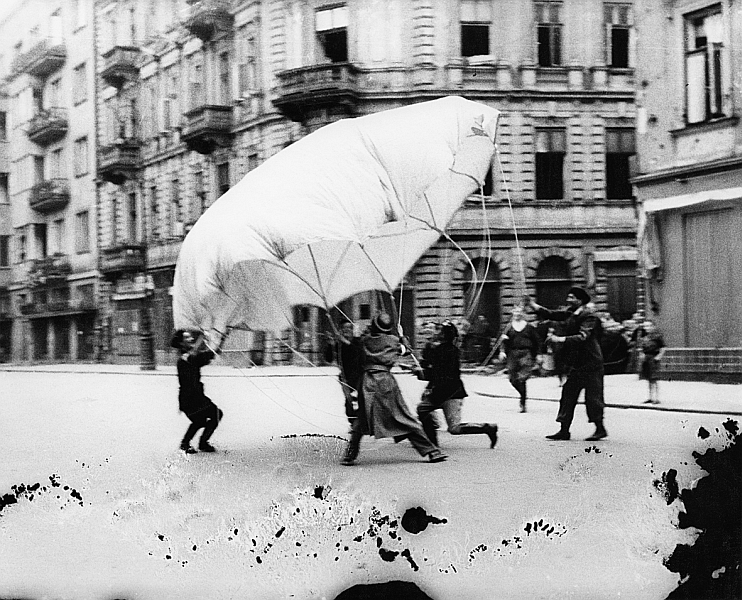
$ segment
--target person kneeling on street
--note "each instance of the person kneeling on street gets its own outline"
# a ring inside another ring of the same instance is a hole
[[[210,444],[209,440],[223,417],[223,411],[216,406],[209,397],[205,395],[203,385],[201,381],[201,368],[211,362],[215,356],[215,352],[207,347],[205,337],[198,332],[185,329],[175,331],[171,341],[171,346],[180,350],[181,354],[177,362],[177,369],[179,385],[179,409],[189,418],[191,422],[180,444],[180,449],[187,454],[193,454],[197,452],[190,444],[199,429],[203,428],[198,447],[201,452],[214,452],[215,448]]]

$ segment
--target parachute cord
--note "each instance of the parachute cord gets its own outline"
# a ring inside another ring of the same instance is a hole
[[[519,291],[522,292],[521,296],[525,295],[527,290],[526,283],[526,279],[522,255],[522,250],[520,246],[518,235],[518,231],[514,214],[510,192],[507,184],[507,180],[502,163],[499,148],[496,144],[496,154],[499,168],[502,176],[503,186],[507,197],[514,235],[517,255],[519,263],[520,274],[521,278],[519,282],[520,287]]]
[[[287,407],[276,400],[253,382],[249,381],[254,388],[277,406],[298,419],[317,429],[329,434],[336,434],[336,433],[312,422],[291,410]],[[340,419],[339,415],[314,408],[312,409]],[[246,380],[251,380],[252,378],[246,375],[243,368],[239,367],[233,367],[238,369]],[[300,406],[306,406],[294,398],[294,402]],[[251,358],[247,359],[253,366],[257,366]],[[295,350],[286,344],[293,352]],[[246,354],[243,350],[241,354]],[[273,388],[277,388],[275,384]],[[332,376],[328,374],[325,376]]]

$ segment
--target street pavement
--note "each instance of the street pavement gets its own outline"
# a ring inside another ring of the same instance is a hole
[[[742,384],[723,384],[689,381],[659,381],[660,405],[645,404],[648,397],[647,381],[641,381],[635,373],[605,376],[605,401],[607,407],[643,410],[715,414],[742,415]],[[89,363],[62,363],[58,364],[0,364],[0,371],[27,372],[122,374],[149,376],[176,376],[174,364],[158,365],[154,371],[142,371],[138,365],[93,364]],[[297,377],[325,375],[333,376],[338,372],[335,367],[288,366],[278,367],[250,367],[242,368],[215,362],[204,371],[206,377]],[[487,373],[473,369],[463,375],[469,393],[502,400],[517,399],[517,394],[508,382],[506,373]],[[533,377],[528,382],[529,402],[558,402],[561,390],[557,376],[545,377]]]
[[[646,384],[629,375],[606,377],[608,439],[595,443],[584,440],[594,430],[579,407],[569,442],[551,442],[543,436],[556,430],[557,378],[532,378],[528,414],[519,414],[518,400],[504,375],[466,374],[465,420],[498,423],[501,439],[492,451],[485,436],[438,435],[449,461],[429,465],[405,442],[364,438],[356,467],[339,465],[348,431],[336,368],[277,367],[242,369],[216,362],[202,371],[206,391],[226,414],[213,438],[217,453],[185,456],[176,449],[188,421],[177,409],[177,379],[172,364],[142,372],[137,365],[1,365],[0,421],[4,429],[0,496],[0,597],[92,600],[120,598],[143,600],[332,598],[350,585],[395,580],[413,581],[434,600],[525,599],[605,600],[614,599],[660,600],[676,587],[679,578],[662,564],[679,543],[693,543],[694,532],[677,528],[680,501],[668,494],[669,473],[682,491],[704,476],[692,453],[724,446],[726,420],[740,412],[739,386],[661,381],[659,407],[642,406]],[[397,379],[412,409],[426,384],[405,372]],[[32,494],[23,486],[42,483]],[[418,515],[411,525],[404,517]]]

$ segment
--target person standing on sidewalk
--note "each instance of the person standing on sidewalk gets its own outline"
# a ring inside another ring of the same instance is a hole
[[[455,343],[459,333],[453,323],[446,321],[441,326],[438,344],[427,347],[423,356],[422,369],[417,376],[426,378],[429,383],[417,408],[417,413],[425,433],[434,445],[438,446],[437,433],[437,424],[434,411],[442,408],[448,427],[448,432],[453,435],[484,434],[488,436],[490,441],[490,448],[494,448],[497,441],[498,425],[487,423],[461,423],[461,416],[463,401],[467,394],[461,379],[459,349]]]
[[[201,381],[201,368],[211,362],[215,356],[215,352],[207,347],[205,337],[197,332],[181,329],[175,332],[171,340],[171,346],[180,350],[181,354],[177,362],[177,369],[179,385],[179,409],[188,417],[191,422],[180,444],[180,449],[187,454],[193,454],[197,451],[189,444],[200,428],[204,428],[199,443],[199,450],[203,452],[215,452],[215,448],[210,444],[209,440],[223,417],[223,411],[216,406],[205,394],[203,385]]]
[[[365,356],[360,398],[361,406],[358,417],[352,425],[351,437],[341,464],[353,465],[358,457],[361,439],[364,434],[374,435],[376,439],[391,437],[397,442],[408,439],[421,456],[427,456],[430,462],[440,462],[449,458],[426,437],[419,422],[410,411],[403,397],[400,389],[391,371],[402,351],[400,338],[392,333],[392,320],[387,313],[380,313],[374,317],[368,331],[361,338]]]
[[[517,306],[513,308],[511,321],[501,337],[503,348],[500,354],[501,361],[507,359],[508,376],[510,383],[520,395],[520,413],[526,413],[527,383],[532,373],[540,345],[540,339],[534,326],[526,321],[522,307]]]
[[[566,335],[560,336],[550,333],[546,340],[565,344],[563,349],[566,369],[566,378],[562,387],[559,409],[556,420],[560,423],[560,431],[545,437],[552,440],[570,440],[570,429],[579,395],[584,389],[586,409],[589,421],[595,424],[597,430],[586,440],[593,441],[603,439],[608,435],[603,423],[604,409],[604,369],[600,341],[602,326],[600,319],[587,305],[590,301],[590,296],[582,287],[571,287],[566,298],[567,310],[550,310],[537,304],[529,296],[526,303],[540,318],[564,322]]]
[[[659,404],[658,389],[658,376],[660,368],[660,362],[665,350],[665,343],[662,336],[653,322],[648,320],[643,323],[643,336],[639,337],[639,348],[643,357],[641,363],[639,378],[648,381],[649,393],[649,398],[644,402],[647,404]]]

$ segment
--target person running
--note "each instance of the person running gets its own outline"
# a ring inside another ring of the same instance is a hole
[[[517,306],[513,308],[511,321],[502,336],[503,344],[503,349],[500,354],[501,361],[507,359],[508,376],[511,385],[520,394],[520,413],[526,413],[527,383],[532,373],[540,345],[540,339],[535,327],[526,321],[522,307]]]
[[[345,412],[351,426],[357,417],[359,390],[363,373],[363,348],[359,337],[354,336],[354,327],[351,321],[345,320],[342,324],[336,340],[328,344],[325,359],[329,362],[335,359],[340,370],[339,379],[345,399]]]
[[[564,358],[567,371],[561,394],[559,409],[556,420],[560,423],[560,430],[556,433],[545,437],[551,440],[570,440],[570,428],[578,398],[583,389],[585,393],[585,403],[589,421],[595,424],[597,430],[586,440],[591,441],[601,440],[608,435],[603,423],[604,409],[604,371],[602,354],[599,341],[602,334],[601,319],[587,306],[590,301],[590,295],[581,287],[571,287],[566,298],[567,310],[550,310],[537,304],[529,297],[525,298],[527,305],[541,318],[565,322],[565,335],[558,336],[551,332],[547,337],[547,342],[563,343]]]
[[[448,427],[448,432],[453,435],[480,434],[488,435],[490,442],[490,448],[494,448],[497,441],[498,425],[486,423],[461,423],[463,400],[468,395],[461,379],[459,349],[455,343],[459,334],[453,323],[447,321],[442,324],[439,335],[439,343],[426,346],[419,376],[427,379],[429,383],[417,408],[417,413],[425,433],[434,445],[438,446],[437,431],[437,424],[434,411],[442,408]]]
[[[660,368],[660,362],[665,350],[665,343],[662,336],[653,322],[648,320],[643,323],[643,335],[638,338],[639,347],[643,358],[642,358],[640,370],[640,379],[644,379],[648,382],[649,392],[649,398],[644,402],[647,404],[659,404],[658,389],[658,376]]]
[[[215,352],[206,347],[204,335],[184,329],[180,329],[175,332],[171,340],[171,346],[180,350],[181,354],[177,362],[177,369],[179,385],[179,409],[188,417],[191,422],[180,444],[180,449],[187,454],[193,454],[197,452],[190,444],[199,429],[203,428],[198,447],[201,452],[213,452],[217,450],[208,442],[223,417],[223,411],[216,406],[205,394],[203,385],[201,381],[201,368],[211,362],[215,356]]]
[[[368,331],[361,338],[365,354],[364,363],[364,371],[361,387],[359,416],[352,425],[351,434],[342,463],[346,465],[354,465],[359,454],[361,438],[365,433],[378,438],[393,437],[396,443],[407,438],[421,456],[427,456],[430,462],[441,462],[448,458],[425,434],[419,422],[410,411],[404,399],[391,369],[401,354],[400,338],[392,333],[392,321],[388,313],[380,313],[374,317]]]

